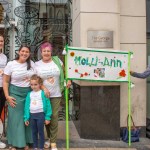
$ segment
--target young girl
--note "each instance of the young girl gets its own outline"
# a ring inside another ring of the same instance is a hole
[[[30,86],[31,84],[32,91],[28,93],[25,103],[24,116],[25,125],[28,126],[30,121],[31,128],[32,130],[33,142],[33,146],[34,150],[37,150],[38,146],[38,133],[39,135],[39,139],[40,141],[39,146],[40,150],[43,150],[44,148],[44,122],[46,125],[50,123],[52,112],[51,108],[50,99],[49,99],[45,96],[44,91],[41,90],[42,83],[42,79],[38,76],[37,75],[33,75],[30,80]]]

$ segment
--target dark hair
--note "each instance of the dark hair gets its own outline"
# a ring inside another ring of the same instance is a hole
[[[37,80],[39,84],[41,84],[42,86],[43,82],[43,81],[41,77],[35,74],[31,76],[30,81],[33,80]]]
[[[1,33],[0,36],[4,38],[4,37]]]
[[[1,38],[2,36],[4,40],[4,37],[1,33],[0,36]],[[2,49],[0,49],[0,52],[2,52]]]
[[[26,61],[27,63],[27,69],[28,71],[31,67],[31,58],[30,55]],[[25,45],[21,45],[18,51],[21,51],[22,48],[25,47],[29,49],[29,52],[31,52],[31,51],[30,47],[29,47]],[[19,60],[19,55],[17,53],[17,58],[16,56],[15,60]]]

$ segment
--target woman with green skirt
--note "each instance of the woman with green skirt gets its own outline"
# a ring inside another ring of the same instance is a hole
[[[30,86],[29,81],[31,76],[35,73],[34,68],[34,64],[30,59],[30,48],[26,46],[21,46],[18,52],[18,55],[16,59],[15,57],[15,60],[8,62],[8,63],[4,70],[3,87],[5,95],[8,105],[8,116],[7,133],[7,137],[8,143],[10,146],[10,150],[16,150],[16,148],[24,148],[24,150],[28,150],[29,148],[27,144],[32,142],[32,136],[30,126],[26,126],[25,127],[23,115],[24,117],[24,111],[25,99],[27,95],[27,94],[30,90]]]

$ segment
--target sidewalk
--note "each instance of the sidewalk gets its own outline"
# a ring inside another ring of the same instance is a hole
[[[70,140],[69,143],[70,150],[150,150],[150,139],[146,138],[140,138],[140,142],[138,142],[132,143],[130,149],[128,145],[128,144],[120,140],[121,141],[103,140],[97,140],[81,139],[79,135],[73,122],[71,120],[69,123],[70,134],[69,135]],[[65,130],[65,123],[64,121],[60,121],[59,124],[58,140],[57,142],[58,150],[66,150]],[[6,142],[6,140],[7,139],[3,138],[3,141]],[[8,150],[8,148],[4,150]]]
[[[136,150],[138,149],[132,148],[70,148],[70,150]],[[58,148],[58,150],[67,150],[64,148]],[[10,149],[6,149],[4,150],[8,150]],[[2,150],[1,148],[0,150]],[[32,149],[31,148],[31,150],[32,150]]]
[[[68,149],[73,150],[150,150],[150,140],[146,138],[142,138],[141,137],[140,142],[134,143],[133,142],[131,146],[129,149],[128,144],[127,144],[121,141],[111,141],[95,140],[97,141],[93,140],[86,140],[82,139],[78,140],[71,140],[70,143],[70,148]],[[58,146],[58,150],[66,150],[66,144],[64,140],[58,140],[57,144]],[[4,150],[8,150],[8,146],[7,148]],[[5,140],[4,142],[6,142]]]

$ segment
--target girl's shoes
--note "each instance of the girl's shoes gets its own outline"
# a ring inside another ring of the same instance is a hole
[[[50,140],[47,140],[44,145],[44,148],[47,149],[51,147],[51,150],[58,150],[57,147],[56,143],[50,143]]]
[[[46,149],[50,148],[50,144],[51,146],[50,141],[51,140],[47,140],[46,142],[45,140],[44,147]]]
[[[24,148],[24,150],[29,150],[29,146],[27,144]]]

